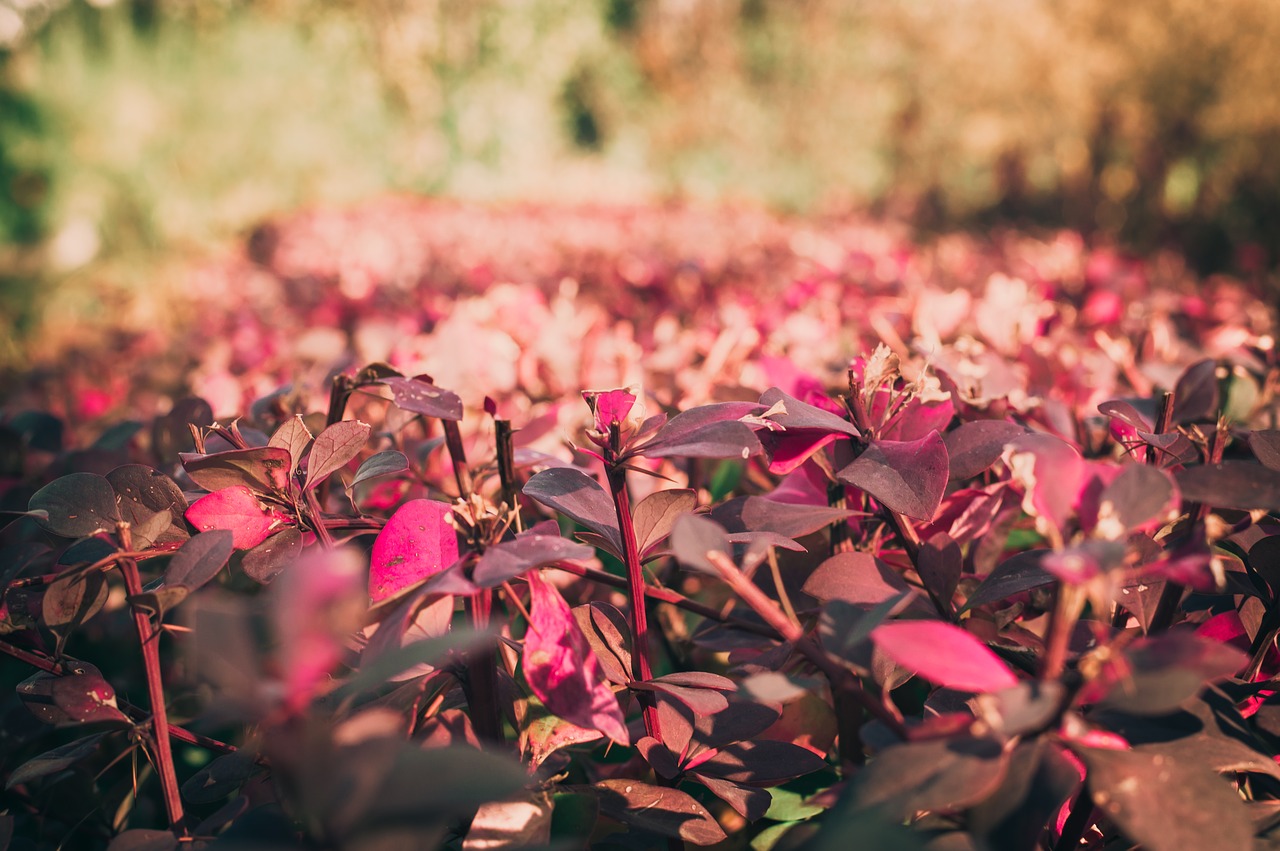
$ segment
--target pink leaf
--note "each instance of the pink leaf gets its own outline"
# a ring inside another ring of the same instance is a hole
[[[599,663],[571,611],[556,589],[534,572],[527,576],[531,592],[530,626],[524,640],[524,665],[525,677],[533,691],[552,713],[578,726],[598,730],[619,744],[629,745],[629,738],[621,709],[601,670]]]
[[[238,550],[251,549],[266,540],[271,534],[292,521],[289,515],[265,503],[247,486],[237,485],[221,489],[199,499],[191,505],[185,513],[185,518],[201,532],[218,529],[231,531],[233,535],[233,547]]]
[[[896,621],[878,626],[871,634],[872,641],[893,661],[938,685],[970,691],[985,692],[1017,685],[1018,679],[997,656],[974,636],[960,628],[937,621]]]
[[[631,411],[636,400],[636,396],[624,388],[610,391],[583,392],[583,396],[594,414],[596,431],[607,432],[611,425],[624,423]]]
[[[372,549],[369,591],[371,603],[377,604],[400,593],[446,568],[458,560],[459,550],[455,530],[444,520],[452,510],[447,503],[432,500],[419,499],[407,502],[393,515],[379,534]]]

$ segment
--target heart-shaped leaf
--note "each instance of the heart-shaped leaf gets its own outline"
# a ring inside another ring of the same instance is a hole
[[[460,553],[455,529],[446,521],[452,510],[446,502],[418,499],[407,502],[398,509],[379,533],[372,549],[369,589],[370,601],[375,604],[382,603],[402,593],[457,561]]]
[[[308,468],[304,487],[313,488],[334,472],[340,469],[357,456],[367,441],[372,426],[357,420],[345,420],[329,426],[316,437],[308,457]]]
[[[854,461],[839,472],[838,479],[864,491],[888,507],[909,517],[926,521],[931,520],[941,502],[949,477],[949,458],[946,446],[939,433],[935,431],[917,441],[875,441]]]
[[[37,516],[37,523],[54,534],[69,538],[87,537],[101,531],[114,530],[120,518],[115,491],[105,477],[91,473],[71,473],[53,481],[36,492],[29,501],[29,510],[45,512],[45,517]]]

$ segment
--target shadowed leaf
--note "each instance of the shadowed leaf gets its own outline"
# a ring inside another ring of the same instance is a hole
[[[1217,464],[1189,467],[1176,474],[1176,481],[1185,501],[1197,502],[1219,508],[1246,510],[1261,509],[1271,511],[1280,510],[1280,472],[1249,461],[1229,460]]]
[[[872,808],[896,820],[907,819],[918,811],[949,812],[965,809],[984,800],[998,788],[1005,774],[1008,760],[1006,752],[995,737],[964,737],[897,744],[877,755],[853,780],[852,802],[859,808]]]
[[[166,586],[181,586],[193,590],[200,588],[214,577],[226,564],[234,551],[234,534],[227,530],[214,530],[196,535],[187,541],[171,559],[165,571],[164,577]]]
[[[372,426],[357,420],[346,420],[334,424],[326,428],[315,439],[308,457],[308,466],[305,484],[306,489],[314,487],[334,472],[340,469],[357,456],[367,441]]]
[[[855,551],[838,554],[826,560],[811,574],[802,587],[804,592],[823,602],[835,600],[864,607],[875,606],[909,591],[909,587],[901,575],[886,563],[868,553]]]
[[[110,483],[105,477],[90,473],[73,473],[55,480],[35,493],[29,501],[29,510],[46,512],[46,517],[36,517],[36,522],[45,529],[59,536],[70,538],[83,538],[105,530],[114,530],[120,517],[116,501],[116,494]]]
[[[665,836],[677,838],[698,846],[711,845],[725,840],[727,836],[715,818],[691,796],[677,789],[624,779],[602,781],[593,785],[598,794],[601,813],[630,826]]]
[[[917,441],[875,441],[854,461],[839,472],[838,479],[864,491],[888,507],[909,517],[929,521],[940,504],[948,482],[949,460],[946,446],[939,434],[935,431]]]
[[[135,549],[144,549],[154,544],[187,540],[188,534],[183,518],[187,503],[182,491],[168,476],[147,466],[132,464],[114,468],[106,477],[117,494],[117,501],[120,518],[131,524]]]
[[[638,550],[642,557],[649,551],[656,547],[670,534],[673,523],[678,516],[694,511],[697,506],[697,495],[693,490],[681,489],[673,489],[654,492],[639,502],[636,506],[633,513]]]
[[[707,552],[718,552],[729,556],[731,549],[725,530],[717,523],[700,515],[688,514],[676,519],[670,538],[671,547],[678,561],[686,567],[704,572],[715,574],[716,569],[707,558]]]
[[[183,453],[180,460],[192,480],[205,489],[214,492],[233,486],[242,486],[265,493],[286,491],[293,469],[289,449],[268,446],[245,449],[235,449],[204,455],[197,453]]]
[[[1179,424],[1200,421],[1210,421],[1217,417],[1220,404],[1220,390],[1217,375],[1217,363],[1211,359],[1204,359],[1188,367],[1177,381],[1174,391],[1174,405],[1172,413],[1172,423]]]
[[[588,561],[596,556],[592,547],[565,539],[558,534],[544,534],[535,529],[517,536],[514,540],[498,544],[485,550],[473,570],[472,581],[481,587],[492,587],[523,574],[532,569],[558,561]]]
[[[1036,549],[1013,555],[997,566],[972,593],[961,611],[966,611],[981,605],[1001,601],[1017,594],[1052,583],[1055,577],[1043,568],[1042,561],[1051,551],[1046,549]]]
[[[61,771],[94,753],[106,733],[98,733],[71,742],[34,757],[16,768],[6,780],[5,788],[9,789]]]
[[[948,453],[949,473],[951,481],[961,481],[981,474],[1000,458],[1007,442],[1028,431],[1023,426],[1003,420],[976,420],[962,423],[959,427],[943,436]]]
[[[758,496],[747,496],[733,499],[715,507],[709,515],[731,532],[771,532],[793,540],[821,530],[834,523],[838,523],[857,513],[851,510],[782,502]]]
[[[616,555],[622,551],[621,536],[617,524],[617,516],[613,502],[606,491],[596,481],[579,470],[572,468],[551,468],[538,473],[531,477],[522,489],[525,495],[557,511],[604,538]]]
[[[129,724],[129,719],[118,707],[115,691],[95,666],[79,661],[67,661],[68,673],[62,676],[41,672],[20,683],[16,690],[24,705],[43,722],[61,726],[108,721]]]
[[[273,534],[256,546],[245,552],[241,562],[241,567],[244,573],[255,581],[265,584],[269,582],[301,554],[303,543],[301,531],[295,526],[287,526],[280,531]]]

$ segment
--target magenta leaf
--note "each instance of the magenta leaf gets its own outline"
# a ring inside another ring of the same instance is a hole
[[[201,533],[217,529],[230,530],[233,534],[233,547],[238,550],[247,550],[257,546],[283,527],[293,522],[291,517],[272,505],[265,502],[249,487],[242,485],[235,485],[218,490],[199,499],[190,506],[185,514],[186,519]]]
[[[114,489],[105,477],[91,473],[81,472],[61,477],[43,487],[30,498],[28,507],[31,512],[45,512],[45,516],[35,515],[39,526],[54,534],[68,538],[83,538],[105,530],[114,530],[120,517]]]
[[[568,540],[557,534],[544,534],[535,529],[521,534],[512,540],[489,547],[479,559],[472,574],[472,582],[481,587],[495,587],[532,569],[560,561],[586,561],[594,558],[596,551],[591,547]]]
[[[524,486],[523,494],[561,513],[604,538],[615,554],[622,553],[621,535],[617,525],[617,515],[612,499],[596,481],[578,469],[565,467],[547,469],[532,476]]]
[[[962,423],[959,427],[945,435],[944,439],[948,452],[950,479],[954,481],[962,481],[981,474],[1000,458],[1006,444],[1028,430],[1023,426],[1003,420],[977,420]]]
[[[334,424],[328,427],[316,437],[308,457],[308,466],[305,487],[312,488],[356,457],[364,446],[371,430],[371,425],[355,420],[346,420]]]
[[[960,628],[937,621],[894,621],[877,626],[871,633],[871,639],[880,650],[897,664],[940,686],[978,692],[992,691],[1017,685],[1018,679],[1003,661],[973,635]]]
[[[286,491],[294,468],[289,448],[267,446],[247,449],[233,449],[206,455],[195,453],[182,453],[179,458],[191,479],[206,490],[216,491],[235,486],[244,486],[263,493]]]
[[[165,571],[164,580],[166,586],[186,588],[190,590],[198,589],[213,578],[226,564],[234,551],[234,533],[223,528],[194,535],[172,557]]]
[[[379,383],[391,388],[393,400],[397,406],[404,410],[444,420],[455,421],[461,420],[463,412],[462,400],[453,392],[439,388],[430,382],[417,378],[409,378],[401,376],[391,376],[380,379]]]
[[[447,503],[432,500],[418,499],[407,502],[398,509],[379,533],[372,548],[369,582],[370,603],[378,604],[392,598],[445,569],[458,560],[459,550],[456,532],[446,521],[452,509]]]
[[[523,662],[525,677],[533,691],[552,713],[578,726],[598,730],[617,743],[627,745],[630,741],[622,711],[600,668],[599,663],[577,621],[557,590],[535,573],[527,577],[531,593],[530,622],[524,641]]]
[[[909,517],[926,521],[930,520],[940,504],[948,482],[949,460],[946,446],[940,435],[935,431],[917,441],[875,441],[854,461],[839,472],[838,479],[864,491],[889,508]]]
[[[618,389],[610,391],[587,391],[582,394],[594,416],[596,432],[608,433],[610,426],[623,424],[630,413],[637,397],[627,389]]]
[[[1062,439],[1044,433],[1032,433],[1013,439],[1006,448],[1006,461],[1011,466],[1015,480],[1021,484],[1025,494],[1024,507],[1028,512],[1049,522],[1062,533],[1075,513],[1077,502],[1087,482],[1087,468],[1083,459],[1075,448]]]

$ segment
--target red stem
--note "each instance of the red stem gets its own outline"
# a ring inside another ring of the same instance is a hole
[[[651,655],[645,598],[646,587],[631,510],[625,471],[620,467],[612,467],[607,474],[622,538],[624,562],[627,570],[627,584],[630,601],[633,638],[632,675],[635,680],[645,682],[652,680]],[[640,698],[646,730],[649,736],[661,741],[660,724],[656,703],[650,693],[640,692]],[[618,426],[611,427],[611,439],[615,445],[618,440]]]
[[[158,636],[147,613],[135,607],[132,611],[144,663],[152,716],[151,720],[154,744],[156,768],[162,786],[166,809],[171,828],[186,830],[181,827],[184,817],[172,752],[160,661]],[[124,557],[119,563],[129,597],[136,597],[144,592],[136,560]],[[127,523],[121,522],[118,527],[121,545],[124,550],[132,550],[131,532]]]

